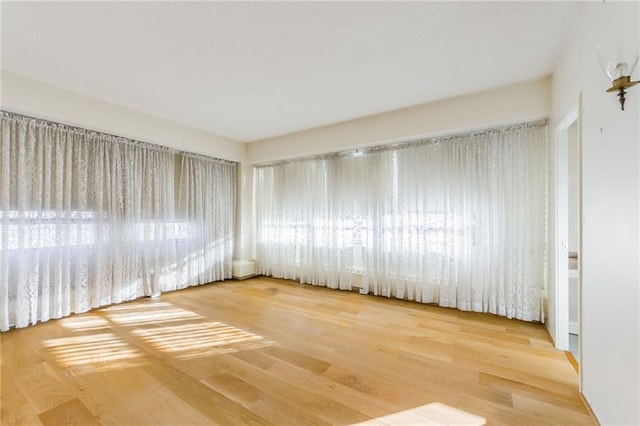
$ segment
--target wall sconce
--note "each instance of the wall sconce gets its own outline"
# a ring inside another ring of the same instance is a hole
[[[601,44],[597,48],[598,57],[601,68],[610,80],[613,85],[605,91],[610,92],[618,92],[619,101],[621,105],[621,109],[624,111],[626,89],[640,83],[640,81],[631,81],[631,77],[638,63],[639,57],[638,52],[624,52],[622,48],[617,47],[613,49]],[[627,62],[630,58],[632,62]]]

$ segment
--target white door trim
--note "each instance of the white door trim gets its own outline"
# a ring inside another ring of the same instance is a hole
[[[576,103],[557,126],[556,131],[555,192],[555,265],[555,344],[556,348],[562,350],[569,350],[569,321],[568,256],[569,236],[568,220],[568,128],[579,119],[579,103]]]

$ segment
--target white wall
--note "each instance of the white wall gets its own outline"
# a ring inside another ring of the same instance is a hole
[[[332,125],[252,143],[248,145],[247,162],[256,163],[349,149],[420,137],[496,126],[548,117],[550,110],[550,78],[548,77],[518,84],[448,99]]]
[[[17,74],[2,70],[1,77],[0,107],[4,110],[116,135],[233,161],[243,161],[246,154],[246,145],[196,129],[140,112],[65,90],[61,88],[33,80]]]
[[[553,76],[551,129],[559,122],[582,95],[582,113],[580,129],[582,135],[583,217],[582,352],[581,357],[582,391],[601,424],[640,425],[640,148],[640,88],[629,89],[626,111],[621,112],[616,95],[604,92],[609,83],[599,68],[595,47],[615,34],[639,52],[640,2],[585,3],[580,20]],[[555,151],[550,149],[550,165],[555,161]],[[550,277],[555,276],[555,262],[551,263]],[[550,132],[551,146],[555,147],[554,132]],[[554,200],[552,179],[550,200]],[[553,246],[549,259],[555,258]]]

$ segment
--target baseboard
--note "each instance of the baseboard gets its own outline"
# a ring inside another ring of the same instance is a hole
[[[246,280],[252,278],[254,278],[260,276],[260,274],[251,274],[253,275],[249,275],[240,277],[232,277],[233,280],[240,281]]]
[[[577,361],[572,352],[568,351],[565,351],[565,353],[569,361],[572,365],[577,373],[579,374],[579,365]]]
[[[595,425],[600,426],[600,423],[595,415],[588,402],[582,393],[579,393],[579,396],[589,415],[594,424]]]

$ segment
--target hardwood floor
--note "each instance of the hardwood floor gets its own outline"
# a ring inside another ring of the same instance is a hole
[[[243,281],[229,281],[165,294],[158,300],[144,299],[1,334],[1,424],[85,425],[100,424],[153,424],[176,425],[215,424],[404,424],[564,424],[592,424],[578,394],[577,374],[564,353],[553,349],[543,325],[408,302],[333,290],[262,277]]]

